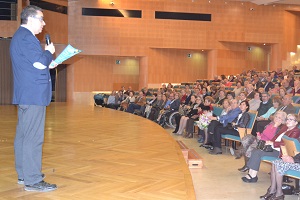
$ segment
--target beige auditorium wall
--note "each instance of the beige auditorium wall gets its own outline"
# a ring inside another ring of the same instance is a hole
[[[147,80],[149,84],[165,82],[179,82],[192,81],[198,78],[211,78],[213,74],[235,74],[247,69],[256,68],[261,70],[274,69],[281,67],[282,61],[286,56],[286,48],[294,44],[285,44],[285,39],[288,33],[284,28],[292,16],[286,16],[287,9],[300,11],[299,7],[284,5],[266,5],[261,6],[250,3],[245,3],[228,1],[226,5],[224,1],[189,1],[181,0],[173,1],[163,0],[157,1],[139,0],[115,0],[113,7],[109,5],[109,1],[104,0],[98,1],[87,1],[80,0],[69,2],[69,42],[84,51],[86,55],[140,56],[147,59],[148,65],[143,61],[143,75],[148,77],[140,81],[141,85]],[[142,18],[123,18],[82,16],[82,8],[104,8],[138,10],[142,10]],[[187,12],[192,13],[212,13],[212,22],[177,20],[159,20],[154,17],[155,11]],[[205,56],[207,64],[201,63],[201,73],[193,70],[194,66],[183,58],[179,60],[180,51],[187,50],[193,50],[200,53],[202,49],[206,52],[215,52],[209,56]],[[190,67],[192,74],[186,74],[182,73],[186,67]],[[257,47],[258,51],[247,51],[248,46]],[[300,30],[291,26],[291,31],[298,34]],[[237,49],[233,46],[237,46],[244,49]],[[172,75],[168,76],[168,70]],[[167,66],[171,68],[166,70]],[[263,46],[264,42],[267,47]]]
[[[148,78],[148,83],[155,83],[170,82],[175,83],[196,81],[198,79],[205,79],[207,75],[207,53],[204,51],[187,50],[169,49],[149,49],[149,57],[153,59],[149,59]],[[187,57],[189,53],[192,57]]]
[[[21,13],[22,7],[22,0],[18,0],[17,10],[18,9],[17,19],[16,21],[0,20],[0,37],[12,37],[14,33],[18,28],[20,24],[20,17],[19,13]]]
[[[128,58],[109,56],[80,56],[80,58],[74,63],[68,66],[67,67],[67,101],[71,101],[81,103],[86,103],[92,99],[91,92],[96,91],[106,91],[119,90],[123,84],[126,88],[131,85],[134,90],[139,90],[139,58],[131,57],[133,58]],[[116,64],[117,59],[121,64]]]
[[[43,10],[44,17],[46,25],[43,29],[43,32],[37,36],[40,41],[43,42],[45,41],[45,35],[46,33],[50,34],[52,42],[57,45],[58,44],[68,44],[68,15],[57,12],[50,11],[46,10]],[[47,0],[47,2],[48,2],[63,6],[68,6],[68,2],[59,0]]]
[[[138,59],[134,58],[118,58],[110,56],[84,56],[83,58],[74,64],[73,63],[74,69],[74,90],[79,92],[83,92],[105,90],[116,90],[122,86],[118,84],[132,85],[137,91],[139,80],[139,63]],[[116,64],[116,60],[120,60],[120,64]],[[113,87],[114,85],[121,86],[119,87]]]
[[[225,50],[218,50],[218,55],[216,59],[218,62],[218,74],[235,74],[249,69],[266,70],[268,67],[268,56],[270,56],[271,48],[269,45],[254,45],[250,43],[248,44],[243,43],[227,42],[221,42]]]

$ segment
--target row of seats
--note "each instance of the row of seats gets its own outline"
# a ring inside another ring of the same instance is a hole
[[[295,154],[300,153],[300,144],[298,140],[294,138],[291,138],[285,135],[282,138],[285,144],[285,147],[288,149],[292,150],[292,152],[289,152],[289,155],[292,156],[297,155]],[[287,176],[295,179],[295,191],[299,191],[299,184],[300,176],[300,172],[295,170],[289,170],[285,172],[285,176]],[[268,156],[264,156],[260,159],[265,162],[271,163],[276,160],[281,158],[279,158]],[[299,127],[300,129],[300,124]],[[290,155],[291,154],[293,155]]]
[[[236,136],[232,135],[224,134],[222,136],[223,139],[231,141],[235,143],[236,142],[241,142],[241,138],[245,136],[247,134],[251,134],[252,129],[257,116],[257,111],[253,112],[249,111],[250,117],[250,121],[247,127],[248,128],[239,128],[239,132],[240,136]],[[289,145],[293,145],[293,147],[289,146],[286,148],[293,149],[294,149],[294,155],[290,155],[293,156],[300,152],[300,144],[298,140],[284,135],[283,137],[284,143],[285,141],[285,146]],[[295,170],[288,170],[284,175],[295,179],[295,187],[296,191],[299,191],[300,172]],[[281,159],[279,158],[268,156],[264,156],[260,159],[265,162],[271,163],[277,159]],[[217,106],[213,106],[214,109],[212,113],[219,117],[222,111],[222,108]],[[300,106],[298,103],[295,107],[296,107],[296,113],[298,113],[299,115],[300,110]],[[299,127],[300,129],[300,124]]]

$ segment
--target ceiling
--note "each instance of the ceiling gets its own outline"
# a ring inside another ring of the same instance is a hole
[[[259,5],[277,4],[283,4],[296,5],[300,5],[300,0],[241,0],[239,1],[249,2]]]
[[[300,0],[230,0],[228,1],[233,1],[250,2],[258,5],[262,5],[277,4],[283,4],[296,5],[300,5]],[[73,1],[78,1],[76,0],[59,0],[62,1],[68,2]],[[112,1],[114,0],[110,0]],[[191,0],[193,1],[195,0]]]

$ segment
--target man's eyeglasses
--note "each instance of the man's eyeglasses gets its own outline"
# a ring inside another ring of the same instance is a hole
[[[41,22],[45,21],[44,20],[44,18],[42,17],[35,16],[31,16],[32,18],[37,19]]]
[[[297,120],[289,118],[287,118],[287,121],[295,121],[296,123]]]

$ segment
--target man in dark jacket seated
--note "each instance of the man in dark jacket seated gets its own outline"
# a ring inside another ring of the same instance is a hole
[[[178,111],[179,109],[180,103],[179,94],[177,93],[171,93],[169,97],[172,99],[170,103],[165,109],[166,111],[160,119],[159,124],[164,127],[165,124],[167,119],[169,118],[172,113]]]
[[[239,108],[238,101],[237,99],[233,99],[231,102],[231,110],[226,114],[228,115],[224,115],[216,117],[212,116],[208,118],[210,118],[210,120],[212,120],[208,127],[208,133],[212,134],[216,133],[217,129],[220,127],[225,127],[230,123],[232,123],[234,119],[236,119],[241,112],[241,109]],[[219,147],[215,148],[214,149],[214,153],[215,151],[217,155],[218,154],[222,153],[221,148]]]
[[[266,92],[265,92],[263,93],[262,94],[262,102],[261,102],[259,107],[257,111],[258,111],[257,117],[259,117],[264,114],[273,106],[272,99],[270,99],[270,95]],[[257,129],[258,121],[256,120],[253,126],[253,128],[251,134],[255,136],[258,131]]]

